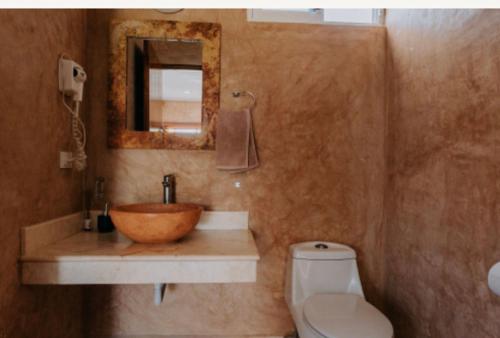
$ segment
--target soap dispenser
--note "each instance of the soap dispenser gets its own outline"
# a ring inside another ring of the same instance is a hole
[[[110,232],[114,230],[114,224],[113,224],[110,216],[109,215],[109,202],[105,202],[104,209],[102,214],[98,215],[97,222],[97,227],[99,232],[104,233]]]

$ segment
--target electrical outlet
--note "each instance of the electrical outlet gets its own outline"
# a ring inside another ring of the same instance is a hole
[[[72,152],[68,152],[62,151],[60,153],[60,168],[63,169],[72,168],[72,159],[73,155]]]

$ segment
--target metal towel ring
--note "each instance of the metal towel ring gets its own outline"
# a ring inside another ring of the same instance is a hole
[[[251,109],[255,108],[256,104],[257,104],[257,100],[255,96],[252,92],[248,91],[242,91],[236,90],[232,92],[232,96],[235,98],[238,98],[244,96],[249,96],[252,100],[252,104]]]

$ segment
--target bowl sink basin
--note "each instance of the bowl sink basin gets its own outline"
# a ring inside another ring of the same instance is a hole
[[[177,240],[191,232],[199,221],[203,207],[195,204],[179,203],[170,204],[150,203],[148,204],[133,204],[114,207],[110,210],[110,216],[117,229],[129,238],[138,243],[164,243]]]

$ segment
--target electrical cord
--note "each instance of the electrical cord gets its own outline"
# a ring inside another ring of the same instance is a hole
[[[87,156],[85,152],[86,140],[86,131],[85,126],[82,120],[79,116],[79,112],[80,102],[75,101],[75,107],[73,108],[67,103],[64,94],[62,100],[64,105],[68,110],[72,117],[72,135],[74,140],[75,146],[75,151],[73,152],[73,156],[71,160],[74,168],[78,171],[83,171],[86,167],[86,162]]]
[[[62,101],[64,105],[70,113],[72,118],[71,126],[72,130],[72,135],[74,140],[75,148],[71,161],[75,170],[80,171],[85,170],[86,166],[86,162],[87,156],[85,152],[86,140],[86,131],[85,126],[82,120],[79,115],[80,102],[78,100],[74,100],[74,109],[66,102],[66,96],[62,91]],[[60,59],[72,59],[67,55],[63,53],[60,55]]]

